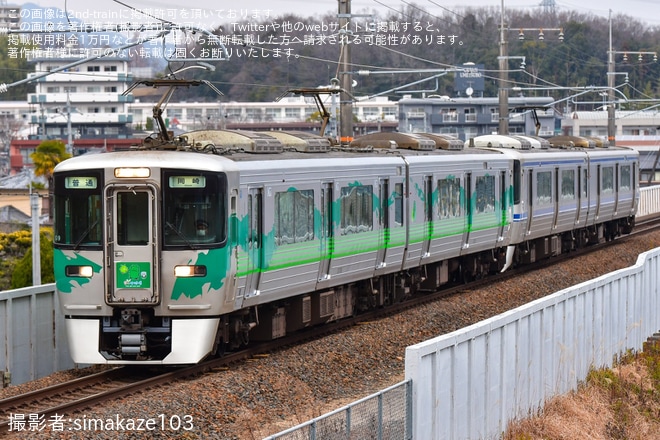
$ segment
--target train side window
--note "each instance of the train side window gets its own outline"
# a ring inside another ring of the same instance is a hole
[[[341,214],[340,231],[341,235],[364,232],[373,230],[373,185],[361,185],[357,186],[342,187],[340,195],[341,209]]]
[[[314,194],[313,190],[298,190],[294,191],[279,192],[275,194],[274,202],[275,240],[275,244],[280,245],[310,241],[314,239]]]
[[[438,186],[439,198],[437,218],[442,219],[460,217],[462,214],[461,210],[460,197],[461,192],[460,183],[460,179],[456,178],[446,178],[438,181]]]
[[[621,166],[620,173],[621,174],[620,181],[620,190],[625,191],[629,191],[631,188],[631,166],[629,165],[623,165],[625,166]]]
[[[487,175],[485,176],[478,176],[475,181],[476,191],[476,198],[475,213],[490,213],[495,212],[495,196],[496,192],[495,183],[495,175]]]
[[[575,170],[561,170],[561,200],[575,200]]]
[[[552,203],[552,173],[549,171],[545,172],[537,172],[537,190],[536,201],[538,205],[547,205]]]
[[[515,160],[513,164],[513,203],[517,205],[521,203],[521,194],[522,174],[520,162],[519,160]]]
[[[394,200],[395,216],[394,221],[396,226],[403,226],[403,183],[396,183],[395,186],[393,196]]]
[[[614,171],[613,167],[603,167],[601,171],[602,179],[602,194],[612,194],[614,191]]]

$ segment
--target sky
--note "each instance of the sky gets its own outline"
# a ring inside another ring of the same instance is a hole
[[[219,14],[227,14],[230,10],[247,12],[258,15],[262,18],[272,18],[289,13],[293,13],[305,17],[336,13],[338,9],[338,0],[241,0],[237,1],[219,0],[197,0],[181,3],[175,0],[30,0],[23,3],[32,3],[42,6],[71,10],[80,13],[111,13],[130,10],[128,6],[149,11],[155,9],[166,9],[176,14],[176,18],[183,20],[184,11],[203,10],[207,12],[208,19],[226,23],[218,18]],[[556,11],[572,11],[608,18],[611,9],[613,19],[618,14],[625,14],[641,20],[651,26],[660,26],[660,2],[656,0],[554,0]],[[502,0],[466,0],[461,2],[453,0],[351,0],[352,14],[372,10],[376,10],[383,15],[392,10],[396,11],[410,4],[414,4],[432,14],[441,15],[443,11],[462,12],[466,6],[475,7],[492,7],[498,11],[501,9]],[[528,10],[532,13],[539,10],[539,6],[543,1],[551,4],[552,0],[503,0],[506,9]],[[24,4],[11,0],[0,0],[9,4]]]

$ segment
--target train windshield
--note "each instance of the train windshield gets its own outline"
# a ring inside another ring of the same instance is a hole
[[[54,243],[59,246],[76,248],[83,247],[101,248],[103,240],[103,226],[102,215],[103,199],[102,194],[103,184],[101,170],[97,171],[80,171],[75,173],[59,174],[54,176]]]
[[[221,245],[226,239],[226,177],[222,174],[193,172],[189,170],[168,170],[163,173],[163,246],[180,246],[192,248]]]

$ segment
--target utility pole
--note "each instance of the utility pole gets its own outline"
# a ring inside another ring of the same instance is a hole
[[[521,57],[508,57],[508,48],[507,33],[510,29],[505,26],[504,15],[505,17],[504,0],[501,1],[500,43],[499,44],[500,48],[498,57],[499,65],[499,88],[498,92],[499,102],[499,123],[498,134],[503,135],[509,135],[508,97],[508,60],[511,58],[523,58]],[[538,40],[545,40],[544,31],[559,31],[558,40],[563,43],[564,37],[563,28],[520,28],[518,36],[519,40],[524,40],[525,36],[524,31],[538,31]]]
[[[71,108],[69,92],[67,90],[67,100],[66,111],[67,125],[68,139],[66,147],[66,152],[72,156],[73,156],[73,144],[72,133],[71,112]]]
[[[608,101],[607,110],[608,120],[607,127],[608,145],[615,146],[616,127],[615,120],[614,90],[615,84],[615,68],[614,53],[612,45],[612,19],[611,17],[612,11],[610,8],[609,13],[609,39],[608,62],[608,71],[607,75],[608,89]]]
[[[609,10],[609,39],[608,62],[607,80],[608,82],[608,97],[607,114],[608,118],[607,122],[608,138],[608,144],[615,147],[616,129],[615,111],[616,112],[614,92],[615,90],[615,77],[617,73],[615,70],[615,53],[623,54],[624,58],[624,62],[627,58],[628,54],[637,54],[640,62],[643,60],[643,55],[652,55],[655,63],[658,59],[657,52],[641,51],[624,51],[622,52],[613,50],[612,35],[612,17],[611,19],[612,10]]]
[[[499,123],[498,134],[503,135],[509,135],[508,112],[508,44],[506,36],[506,30],[504,20],[504,0],[501,0],[501,21],[500,25],[499,62],[499,88],[498,92],[499,104]]]
[[[350,74],[351,54],[351,31],[350,27],[351,9],[351,0],[338,0],[338,12],[340,40],[341,51],[339,64],[341,89],[340,94],[340,140],[342,144],[351,142],[353,138],[353,120],[352,97],[352,79]]]
[[[32,285],[34,286],[41,285],[41,272],[40,249],[40,241],[39,196],[37,192],[32,189],[32,172],[30,169],[29,174],[29,189],[31,208],[31,217],[32,229],[31,233],[32,243]]]

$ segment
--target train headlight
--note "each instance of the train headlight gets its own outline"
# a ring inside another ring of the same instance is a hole
[[[70,277],[80,277],[91,278],[93,275],[93,270],[92,266],[66,266],[65,271],[66,275]]]
[[[201,277],[206,276],[207,272],[206,266],[200,265],[180,265],[174,267],[174,271],[175,277]]]
[[[150,168],[139,167],[137,168],[115,168],[114,173],[115,177],[120,178],[148,178],[150,175]]]

